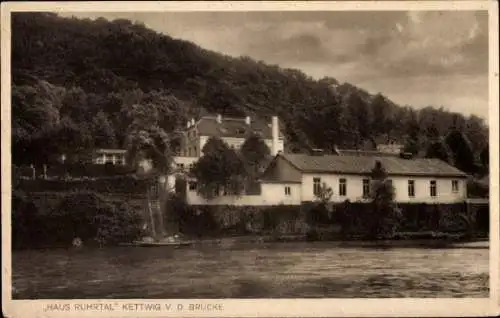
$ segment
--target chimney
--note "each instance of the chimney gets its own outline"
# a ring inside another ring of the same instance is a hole
[[[251,120],[250,116],[246,116],[245,121],[246,124],[249,125],[251,124]]]
[[[221,123],[222,121],[222,117],[219,113],[216,118],[217,122],[217,123]]]
[[[272,119],[272,125],[271,123],[272,131],[272,144],[271,155],[276,156],[278,152],[278,145],[279,133],[278,118],[277,116],[273,116]]]
[[[186,126],[186,127],[188,130],[191,126],[191,121],[188,120]]]

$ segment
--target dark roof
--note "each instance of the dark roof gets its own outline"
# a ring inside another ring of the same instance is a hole
[[[397,157],[400,155],[398,154],[390,153],[378,151],[364,150],[357,150],[343,149],[340,149],[336,150],[339,155],[344,156],[365,156],[386,157]]]
[[[265,123],[260,120],[252,119],[250,125],[247,125],[244,118],[226,118],[222,117],[221,123],[218,123],[216,117],[202,117],[195,125],[197,128],[199,134],[205,136],[230,137],[236,137],[245,138],[254,133],[261,135],[263,139],[272,139],[272,133],[271,122],[269,119],[269,123]],[[280,132],[280,138],[284,137]]]
[[[303,154],[279,154],[286,160],[302,172],[319,173],[369,174],[374,166],[376,161],[380,161],[383,166],[389,175],[428,176],[441,176],[466,177],[465,173],[446,163],[438,159],[405,159],[397,157],[379,156],[346,156],[330,155],[314,156]]]
[[[297,174],[291,173],[285,173],[283,174],[278,172],[278,168],[276,168],[277,160],[277,156],[270,156],[269,162],[267,157],[266,159],[265,170],[261,174],[260,181],[267,183],[302,183],[301,173],[299,171]]]

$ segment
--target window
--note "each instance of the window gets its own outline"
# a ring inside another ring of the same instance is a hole
[[[346,179],[343,178],[339,180],[339,195],[342,196],[346,196]]]
[[[432,197],[436,197],[437,195],[437,185],[436,180],[431,180],[430,183],[430,196]]]
[[[158,185],[156,183],[152,185],[150,189],[151,195],[158,195],[159,191]]]
[[[194,181],[190,181],[189,184],[189,190],[191,191],[195,191],[197,188],[197,183]]]
[[[368,179],[363,179],[363,198],[365,198],[369,197],[370,189],[370,180]]]
[[[289,186],[285,186],[284,190],[285,188],[285,195],[290,196],[291,194],[291,188]]]
[[[459,190],[459,184],[458,180],[452,180],[452,191],[453,193],[457,193]]]
[[[318,195],[320,195],[321,189],[321,179],[319,178],[313,178],[313,194],[317,196]]]
[[[408,180],[408,196],[411,197],[415,197],[415,181],[413,180]]]

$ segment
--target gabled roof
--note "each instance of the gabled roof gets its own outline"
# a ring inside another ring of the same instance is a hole
[[[271,122],[265,123],[259,120],[252,119],[250,125],[247,125],[244,118],[224,118],[224,116],[219,124],[216,117],[202,117],[195,125],[197,128],[199,135],[206,136],[246,138],[253,133],[259,134],[264,139],[272,139],[272,133]],[[280,132],[280,138],[284,137]]]
[[[303,154],[279,154],[286,160],[302,172],[317,173],[361,174],[362,175],[370,174],[372,169],[375,165],[376,161],[380,161],[383,166],[389,175],[451,177],[467,177],[465,173],[446,163],[438,159],[405,159],[397,157],[383,156],[355,156],[323,155],[314,156]]]
[[[337,155],[346,156],[372,156],[381,157],[399,157],[399,154],[397,154],[385,152],[370,150],[359,150],[343,149],[339,149],[335,151],[339,154]]]
[[[267,183],[302,183],[301,174],[295,167],[292,171],[284,171],[277,166],[280,163],[285,161],[278,156],[274,156],[272,161],[268,162],[265,171],[261,174],[260,181]]]

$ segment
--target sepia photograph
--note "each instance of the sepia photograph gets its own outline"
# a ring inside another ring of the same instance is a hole
[[[497,153],[491,152],[491,127],[498,124],[490,110],[499,104],[491,99],[490,31],[489,3],[481,9],[321,10],[262,10],[255,4],[252,10],[97,10],[28,10],[10,13],[8,105],[2,98],[2,153],[7,152],[10,181],[2,180],[2,199],[9,197],[9,211],[2,210],[2,225],[8,216],[10,268],[11,300],[51,300],[44,312],[97,309],[53,300],[170,299],[382,299],[395,298],[442,299],[489,299],[491,274],[490,231],[499,209],[490,204],[490,195],[498,196],[497,171]],[[120,305],[121,310],[145,313],[158,310],[153,303],[132,308]],[[210,309],[190,302],[190,312],[222,310],[222,303],[212,303]],[[10,149],[3,147],[7,131]],[[4,122],[7,105],[10,119]],[[2,56],[7,49],[2,38]]]

